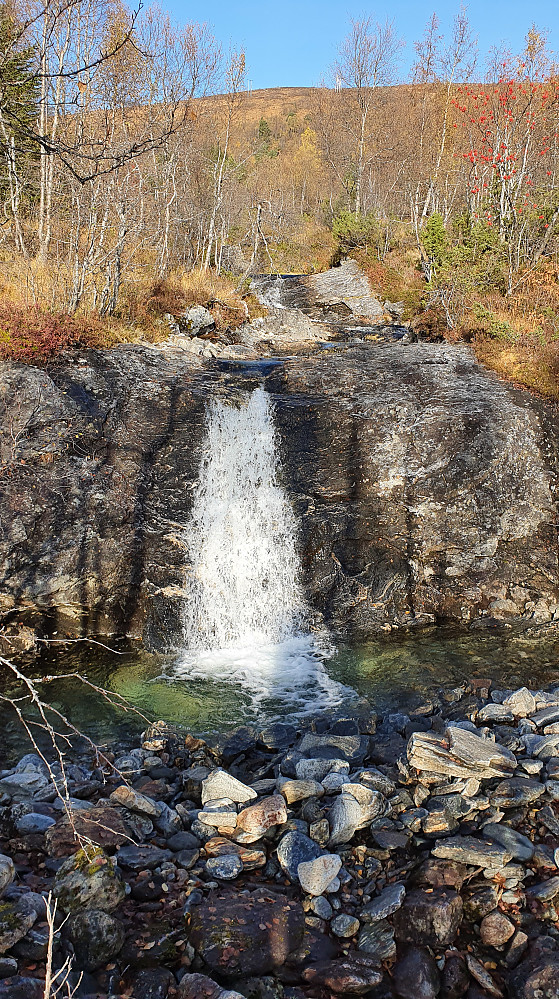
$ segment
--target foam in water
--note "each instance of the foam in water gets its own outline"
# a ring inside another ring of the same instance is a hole
[[[320,648],[307,629],[307,609],[299,579],[296,521],[287,496],[277,480],[277,445],[270,397],[259,387],[240,405],[214,398],[208,405],[207,438],[190,520],[183,534],[188,553],[183,624],[185,649],[176,667],[180,675],[194,679],[220,679],[242,684],[256,709],[270,700],[282,702],[298,712],[339,702],[348,690],[327,677]]]

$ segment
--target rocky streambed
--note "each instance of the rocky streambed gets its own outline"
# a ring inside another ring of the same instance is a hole
[[[377,715],[365,700],[352,713],[324,712],[303,728],[279,722],[260,732],[240,728],[213,745],[159,722],[145,731],[139,747],[66,763],[64,780],[58,763],[29,754],[0,775],[0,998],[42,999],[48,942],[47,901],[50,893],[58,905],[52,949],[55,969],[72,958],[71,983],[83,999],[167,999],[311,999],[361,995],[376,999],[480,999],[488,996],[515,999],[554,999],[559,993],[559,691],[493,690],[483,681],[462,685],[416,707],[413,713]]]

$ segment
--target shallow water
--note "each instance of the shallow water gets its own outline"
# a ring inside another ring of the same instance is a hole
[[[228,650],[227,655],[210,653],[194,657],[152,655],[138,646],[115,642],[113,651],[83,642],[66,645],[46,645],[40,656],[26,664],[26,672],[34,677],[43,696],[80,731],[99,744],[124,743],[145,728],[146,720],[164,719],[199,734],[225,731],[241,723],[262,727],[268,720],[305,718],[327,708],[352,703],[358,696],[366,696],[377,710],[411,709],[427,697],[471,679],[491,678],[496,686],[513,688],[525,685],[533,689],[559,683],[559,637],[549,634],[531,637],[508,629],[486,632],[458,632],[442,629],[382,637],[358,646],[340,645],[337,649],[304,639],[295,639],[277,646],[262,647],[256,659],[253,650]],[[4,702],[0,706],[0,722],[4,734],[1,761],[8,762],[29,747],[13,709]],[[142,715],[116,708],[100,693],[67,675],[72,673],[81,673],[90,683],[128,701]],[[22,694],[22,686],[5,673],[0,678],[2,693],[11,698]],[[39,728],[35,732],[44,743],[46,738]],[[54,677],[50,682],[41,681],[47,675]]]

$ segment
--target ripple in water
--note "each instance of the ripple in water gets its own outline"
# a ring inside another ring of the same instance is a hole
[[[260,387],[238,405],[215,398],[209,404],[205,449],[191,515],[183,536],[188,554],[183,621],[184,648],[173,670],[171,679],[228,681],[241,687],[256,713],[272,702],[281,701],[283,713],[307,714],[342,702],[352,691],[328,676],[323,659],[332,651],[309,633],[307,608],[299,578],[296,521],[287,496],[278,481],[278,453],[271,399]]]

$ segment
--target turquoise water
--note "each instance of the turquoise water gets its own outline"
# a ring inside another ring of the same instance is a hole
[[[356,646],[344,645],[316,656],[316,666],[309,670],[307,656],[301,676],[297,659],[291,674],[279,668],[277,681],[267,659],[265,673],[254,663],[252,683],[246,669],[213,678],[208,670],[186,675],[177,657],[151,654],[137,645],[114,642],[111,650],[85,642],[46,646],[39,656],[20,665],[34,680],[42,697],[90,739],[105,746],[125,742],[144,729],[148,720],[164,719],[199,734],[223,731],[244,723],[261,727],[267,720],[316,714],[325,707],[347,704],[365,695],[377,710],[410,709],[442,689],[453,688],[465,680],[488,678],[501,687],[527,686],[535,688],[559,684],[559,638],[550,633],[530,637],[510,630],[486,632],[459,632],[434,629],[428,631],[388,636]],[[5,762],[29,748],[13,709],[4,701],[0,706]],[[21,684],[5,671],[0,676],[2,694],[14,698],[24,693]],[[103,694],[68,674],[79,673],[114,699],[125,699],[133,710],[123,711]],[[34,732],[44,743],[46,736],[38,727]],[[64,729],[60,716],[50,718]]]

